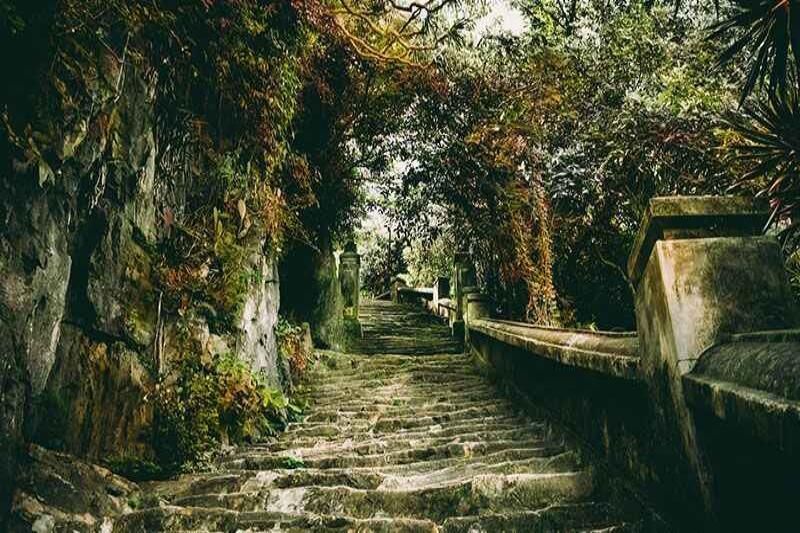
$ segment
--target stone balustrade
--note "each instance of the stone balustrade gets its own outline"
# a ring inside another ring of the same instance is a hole
[[[440,280],[432,290],[404,288],[397,294],[421,303],[449,322],[453,335],[464,339],[476,364],[499,376],[529,409],[546,410],[616,473],[682,530],[780,530],[793,519],[794,500],[800,492],[800,329],[800,317],[788,282],[779,245],[774,238],[762,235],[767,210],[747,199],[722,197],[672,197],[651,199],[628,263],[629,277],[636,290],[637,332],[617,333],[550,328],[492,318],[490,301],[479,291],[470,259],[466,254],[456,254],[448,290]]]

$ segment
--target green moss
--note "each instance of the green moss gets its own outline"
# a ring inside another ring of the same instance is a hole
[[[297,458],[292,456],[287,456],[283,460],[282,468],[291,469],[297,469],[306,467],[305,462],[301,458]]]

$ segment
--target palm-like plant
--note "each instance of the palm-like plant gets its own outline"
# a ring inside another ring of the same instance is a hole
[[[736,158],[752,166],[751,170],[738,180],[734,188],[763,179],[758,196],[769,197],[773,209],[771,222],[788,216],[792,218],[791,230],[797,229],[800,225],[796,215],[800,212],[800,97],[796,88],[791,88],[785,92],[771,96],[765,100],[746,105],[739,114],[731,117],[729,122],[740,135],[742,141],[733,146]],[[787,231],[786,236],[794,232]]]
[[[741,99],[742,103],[750,95],[761,80],[769,78],[769,92],[772,94],[784,92],[793,66],[800,66],[800,0],[732,0],[734,5],[732,15],[713,26],[709,39],[732,37],[732,41],[720,56],[720,63],[727,63],[744,51],[753,59],[743,88]]]

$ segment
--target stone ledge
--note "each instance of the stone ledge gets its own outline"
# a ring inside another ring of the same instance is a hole
[[[504,343],[565,365],[586,369],[622,379],[638,381],[643,380],[640,371],[640,360],[638,356],[638,337],[631,333],[595,332],[584,330],[571,330],[541,327],[508,321],[485,319],[471,321],[469,329]]]
[[[694,196],[659,197],[651,199],[646,210],[628,261],[628,273],[632,283],[637,284],[644,270],[655,242],[665,240],[711,237],[760,235],[768,219],[767,205],[748,198],[736,197]]]
[[[764,392],[789,401],[800,401],[800,343],[797,339],[800,330],[781,330],[772,332],[761,332],[730,336],[726,342],[711,347],[703,352],[692,373],[696,376],[727,382],[751,389]]]
[[[800,401],[790,400],[775,394],[747,387],[726,381],[701,375],[690,374],[683,377],[684,392],[688,402],[693,408],[705,411],[723,421],[736,424],[762,441],[771,444],[784,451],[796,450],[800,442]]]

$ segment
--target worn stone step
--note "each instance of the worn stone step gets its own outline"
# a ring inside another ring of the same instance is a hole
[[[378,403],[390,401],[395,402],[403,401],[410,402],[451,399],[453,401],[459,401],[469,398],[473,399],[482,398],[489,399],[498,397],[496,389],[487,383],[450,383],[446,385],[428,386],[405,384],[401,384],[391,387],[377,387],[372,389],[371,394],[354,388],[342,387],[325,391],[317,390],[304,392],[303,397],[320,405],[337,405],[347,402],[362,402],[372,400]]]
[[[536,442],[532,443],[516,440],[500,440],[488,442],[465,442],[415,448],[386,453],[377,453],[362,455],[357,454],[302,457],[296,457],[291,454],[263,454],[255,453],[226,460],[222,463],[223,468],[261,470],[285,468],[300,459],[305,466],[315,468],[343,468],[388,465],[395,465],[447,458],[464,457],[477,457],[499,451],[514,449],[526,449],[535,450],[544,455],[553,455],[563,450],[563,445],[555,442]]]
[[[367,398],[353,400],[346,403],[330,405],[324,404],[314,404],[304,411],[305,421],[313,421],[311,417],[332,415],[337,413],[345,415],[361,415],[367,413],[380,413],[384,415],[407,412],[420,413],[429,410],[437,410],[443,412],[460,408],[487,406],[505,407],[508,411],[517,411],[514,405],[506,399],[489,396],[480,400],[464,399],[456,402],[451,398],[445,396],[438,398],[422,398],[415,401],[406,401],[396,398],[381,402],[371,401]]]
[[[488,395],[497,395],[495,389],[489,384],[477,378],[470,378],[462,380],[445,381],[441,383],[399,383],[365,390],[357,387],[347,386],[321,387],[310,388],[306,396],[316,402],[332,404],[341,400],[372,397],[376,399],[387,398],[404,395],[419,398],[437,398],[447,394],[457,394],[463,392],[471,392],[480,391]]]
[[[306,447],[296,446],[286,450],[279,450],[250,447],[245,450],[234,452],[227,460],[232,460],[266,456],[283,457],[291,456],[300,459],[323,458],[331,456],[352,455],[366,456],[371,455],[396,453],[418,449],[428,449],[443,446],[465,444],[507,442],[517,442],[521,444],[538,445],[543,442],[547,442],[546,436],[542,434],[535,434],[530,431],[522,431],[517,430],[500,432],[475,432],[468,434],[453,436],[438,436],[434,434],[429,434],[407,438],[395,438],[391,439],[371,438],[363,441],[352,439],[344,441],[318,442]]]
[[[336,362],[336,366],[330,366],[331,363],[317,365],[313,370],[313,378],[322,377],[326,378],[351,377],[359,378],[367,376],[394,374],[403,374],[407,372],[426,371],[432,372],[453,371],[467,371],[475,373],[467,356],[460,354],[453,354],[453,359],[446,361],[427,361],[425,357],[405,357],[405,362],[394,361],[381,364],[358,364],[353,359]],[[372,359],[382,359],[389,356],[383,355],[368,356]],[[366,359],[365,355],[361,360]]]
[[[190,496],[174,501],[177,506],[205,507],[242,511],[260,511],[292,515],[309,513],[315,515],[334,515],[365,519],[379,517],[414,518],[440,522],[450,517],[501,511],[523,511],[563,502],[575,502],[591,496],[593,489],[591,474],[586,471],[552,474],[518,474],[506,475],[486,474],[476,476],[464,482],[428,488],[398,491],[390,490],[367,490],[344,487],[305,487],[209,495]]]
[[[287,439],[292,436],[313,437],[344,438],[366,438],[370,436],[380,436],[397,432],[437,433],[450,434],[453,426],[458,427],[458,431],[462,431],[470,426],[474,425],[478,428],[497,427],[501,425],[515,424],[519,427],[528,423],[523,417],[508,413],[495,415],[475,416],[465,411],[460,414],[454,413],[432,417],[402,417],[381,419],[373,423],[362,420],[354,420],[350,423],[340,422],[336,423],[324,422],[307,423],[292,425],[287,429]]]
[[[375,420],[379,418],[397,419],[410,413],[414,417],[434,420],[449,415],[444,415],[440,413],[472,413],[472,416],[492,415],[516,412],[507,403],[503,402],[490,403],[486,402],[472,402],[467,406],[458,406],[451,403],[440,403],[427,406],[414,407],[406,406],[391,408],[384,410],[328,410],[309,414],[304,418],[305,423],[368,420]]]
[[[309,391],[324,391],[338,388],[359,389],[364,388],[368,390],[375,387],[408,384],[431,384],[468,382],[479,383],[485,383],[484,378],[473,372],[465,371],[455,371],[449,372],[409,371],[402,374],[395,374],[360,378],[356,377],[338,378],[334,376],[324,380],[324,385],[307,387]]]
[[[466,355],[455,354],[442,358],[436,356],[416,357],[377,356],[367,357],[345,357],[324,361],[317,364],[308,375],[312,379],[331,375],[344,376],[355,376],[368,375],[372,373],[383,372],[401,373],[411,369],[434,370],[460,369],[465,370],[471,369],[470,359]]]
[[[170,491],[162,492],[162,497],[172,500],[183,497],[190,496],[258,491],[271,488],[282,488],[312,486],[343,486],[360,489],[404,490],[415,488],[447,485],[465,481],[477,475],[486,474],[549,473],[579,470],[579,461],[573,452],[564,452],[550,457],[539,457],[494,463],[481,461],[456,464],[447,467],[425,471],[415,471],[409,468],[394,471],[390,468],[361,468],[321,469],[305,468],[281,471],[239,471],[223,474],[209,474],[197,477],[192,481],[178,484]]]
[[[289,440],[278,440],[268,443],[251,445],[248,449],[273,452],[285,451],[290,449],[299,450],[309,448],[334,448],[341,451],[365,445],[382,445],[387,449],[394,447],[408,447],[420,442],[451,441],[469,441],[505,439],[540,439],[546,437],[548,428],[541,424],[532,424],[528,426],[515,424],[509,424],[499,427],[474,427],[472,423],[461,426],[461,431],[453,431],[454,427],[448,427],[447,431],[401,432],[379,437],[365,436],[360,438],[326,439],[316,437],[300,439],[296,438]]]
[[[396,395],[378,395],[376,390],[372,396],[365,394],[354,394],[350,391],[320,395],[307,394],[302,396],[311,402],[312,408],[322,409],[329,406],[348,407],[361,407],[367,405],[383,406],[392,405],[407,405],[412,406],[432,402],[445,402],[460,403],[489,402],[497,398],[497,393],[495,389],[487,385],[481,385],[462,388],[457,390],[438,388],[427,393],[412,391],[407,387]]]
[[[245,531],[252,533],[260,531],[305,532],[348,532],[352,531],[367,532],[432,533],[436,531],[436,526],[432,521],[414,519],[378,518],[361,519],[341,516],[324,516],[308,514],[301,515],[261,511],[251,512],[243,512],[222,508],[166,506],[136,511],[118,519],[114,526],[113,532],[136,533],[189,531],[199,532],[222,531],[228,532]]]
[[[287,434],[282,435],[279,440],[286,442],[292,442],[294,438],[317,439],[317,442],[329,441],[363,440],[373,438],[395,437],[402,438],[425,438],[426,436],[455,437],[471,433],[517,428],[536,427],[536,425],[521,417],[515,416],[505,416],[501,417],[488,417],[479,421],[468,420],[461,423],[412,428],[386,435],[375,431],[370,432],[365,430],[363,426],[347,426],[325,423],[290,426]]]

